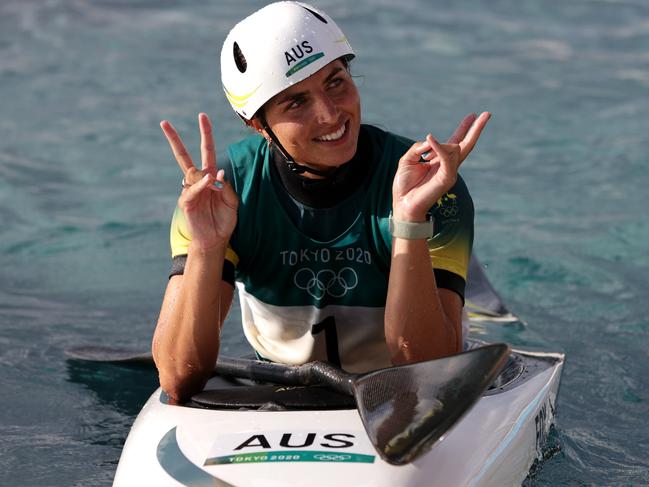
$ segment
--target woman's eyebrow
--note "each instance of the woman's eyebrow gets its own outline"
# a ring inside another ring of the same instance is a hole
[[[309,92],[307,91],[300,91],[302,92],[298,92],[287,94],[286,95],[281,97],[277,100],[276,105],[280,105],[286,103],[286,102],[290,102],[303,97]]]
[[[287,102],[292,101],[296,99],[301,98],[308,94],[308,91],[299,91],[301,92],[289,93],[281,97],[276,101],[276,105],[280,105]],[[332,71],[325,79],[322,84],[326,84],[341,71],[345,68],[339,67],[335,67]]]
[[[341,67],[336,67],[326,78],[324,81],[325,85],[327,83],[341,71],[344,69]]]

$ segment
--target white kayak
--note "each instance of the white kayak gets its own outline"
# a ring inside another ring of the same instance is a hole
[[[553,421],[563,359],[561,354],[513,351],[508,364],[492,387],[477,403],[429,452],[408,465],[394,466],[381,459],[368,439],[356,409],[281,410],[265,392],[258,398],[259,410],[237,410],[227,403],[219,409],[168,405],[160,389],[154,393],[141,411],[126,441],[113,484],[118,487],[138,485],[199,486],[373,486],[499,486],[520,485],[540,451]],[[209,382],[205,390],[233,387],[217,377]],[[252,398],[246,398],[246,407],[251,407]]]
[[[462,417],[425,453],[404,465],[392,465],[379,455],[367,433],[353,399],[318,387],[292,387],[246,383],[216,376],[209,381],[205,389],[185,406],[168,405],[165,393],[158,389],[149,399],[138,416],[125,443],[114,480],[114,487],[147,485],[170,486],[298,487],[313,486],[421,487],[426,486],[509,486],[520,485],[539,456],[554,418],[556,401],[564,358],[563,354],[513,350],[504,367],[492,385]],[[467,301],[476,300],[475,315],[483,313],[487,319],[510,315],[479,268],[474,267],[468,281],[475,286],[467,289]],[[468,348],[481,347],[481,343],[470,341]]]

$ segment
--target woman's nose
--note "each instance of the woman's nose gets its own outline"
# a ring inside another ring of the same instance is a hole
[[[334,123],[338,121],[339,116],[339,112],[338,108],[336,104],[330,97],[325,94],[323,94],[317,98],[316,109],[316,120],[320,123]]]

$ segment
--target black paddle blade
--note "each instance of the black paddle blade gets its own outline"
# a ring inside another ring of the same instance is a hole
[[[136,352],[107,347],[97,346],[81,346],[64,350],[69,358],[86,362],[94,362],[121,365],[149,367],[155,367],[151,353]]]
[[[494,344],[445,358],[380,370],[360,376],[353,381],[354,392],[360,414],[370,439],[383,459],[392,464],[399,465],[410,463],[433,446],[481,396],[494,380],[506,362],[511,348],[505,344]]]

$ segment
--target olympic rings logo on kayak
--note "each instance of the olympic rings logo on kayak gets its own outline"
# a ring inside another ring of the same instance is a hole
[[[319,461],[334,462],[338,462],[347,461],[351,459],[351,455],[339,454],[316,454],[312,457]]]
[[[294,283],[298,288],[306,291],[314,298],[320,300],[327,294],[335,298],[340,298],[346,295],[348,291],[352,290],[357,286],[359,281],[357,273],[350,267],[341,268],[338,272],[330,269],[324,269],[315,273],[312,269],[304,267],[298,270],[294,276]]]

